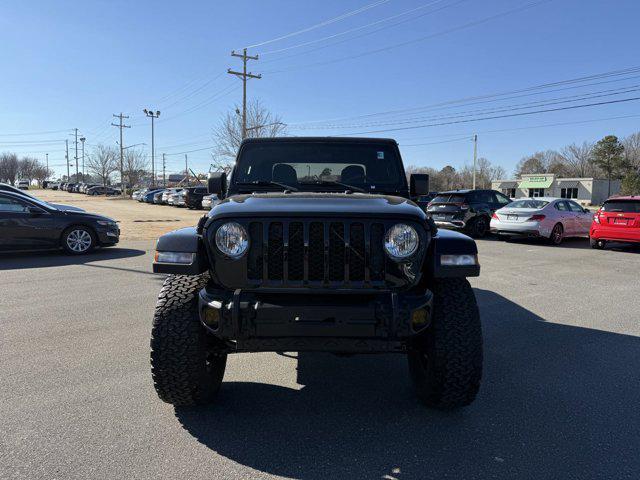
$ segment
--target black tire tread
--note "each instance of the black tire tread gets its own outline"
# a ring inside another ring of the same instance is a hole
[[[218,347],[214,338],[206,332],[200,323],[197,307],[198,293],[208,282],[208,274],[194,276],[171,275],[165,281],[159,295],[154,315],[151,339],[151,351],[150,356],[152,377],[157,394],[162,400],[175,406],[186,406],[210,403],[215,397],[220,387],[226,364],[226,354],[222,353],[215,356],[213,367],[209,372],[206,367],[207,355]]]
[[[445,410],[467,406],[473,402],[479,390],[482,376],[483,356],[481,320],[474,293],[468,281],[463,278],[439,279],[434,286],[434,313],[431,326],[426,335],[419,340],[418,348],[409,352],[409,369],[418,397],[428,406]],[[430,358],[425,369],[424,353]]]

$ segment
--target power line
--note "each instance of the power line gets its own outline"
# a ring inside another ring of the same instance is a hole
[[[455,27],[411,40],[375,49],[362,52],[361,53],[324,61],[305,64],[279,70],[266,71],[265,73],[274,74],[303,69],[318,66],[322,66],[354,59],[402,47],[440,36],[444,35],[483,24],[502,17],[521,12],[526,10],[555,0],[542,0],[533,2],[486,17]]]
[[[409,130],[430,127],[472,122],[490,120],[494,119],[507,118],[552,112],[591,107],[612,104],[623,103],[640,100],[640,97],[632,97],[624,99],[613,100],[573,106],[561,107],[556,108],[539,110],[530,112],[522,112],[511,114],[499,115],[473,119],[459,120],[454,121],[428,124],[406,127],[399,127],[388,129],[375,130],[337,135],[338,136],[364,135],[365,134],[398,131]]]
[[[306,46],[311,45],[342,36],[371,27],[415,12],[439,3],[446,0],[435,0],[428,3],[376,21],[317,39],[282,48],[264,52],[260,52],[261,55],[269,55],[286,51]],[[343,41],[348,41],[377,32],[383,29],[388,28],[410,21],[414,20],[441,10],[468,0],[460,0],[451,4],[429,12],[414,16],[409,19],[368,32],[365,34],[349,38]],[[344,42],[342,41],[303,52],[306,53]],[[293,57],[292,55],[271,60],[271,62]],[[263,63],[270,63],[268,61]]]
[[[64,130],[44,131],[34,132],[12,133],[6,133],[0,134],[0,136],[25,136],[38,135],[42,135],[67,132],[71,131],[73,129],[62,129]]]
[[[371,9],[388,2],[390,0],[379,0],[375,2],[364,6],[357,9],[321,22],[306,28],[296,31],[268,40],[244,47],[246,49],[253,48],[269,44],[296,36],[323,27],[364,12]]]

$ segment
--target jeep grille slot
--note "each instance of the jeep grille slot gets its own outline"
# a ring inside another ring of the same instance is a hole
[[[385,255],[383,251],[383,240],[385,228],[382,223],[355,221],[272,221],[250,221],[248,225],[250,244],[247,260],[247,276],[254,286],[281,286],[294,285],[319,286],[345,284],[355,288],[369,287],[374,285],[383,286],[385,277]]]

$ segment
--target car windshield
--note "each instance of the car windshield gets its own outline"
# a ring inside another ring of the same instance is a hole
[[[440,194],[435,197],[430,203],[464,203],[465,199],[465,196],[460,194]]]
[[[231,190],[254,190],[258,189],[279,190],[287,186],[300,191],[334,191],[352,187],[355,191],[388,192],[395,192],[406,189],[406,181],[400,160],[395,145],[388,143],[330,143],[293,142],[245,144],[233,173]]]
[[[614,201],[609,201],[605,202],[601,211],[610,212],[640,213],[640,200],[618,200]]]
[[[527,200],[518,200],[510,203],[506,206],[509,208],[536,209],[540,209],[545,207],[549,203],[548,201],[525,199]]]

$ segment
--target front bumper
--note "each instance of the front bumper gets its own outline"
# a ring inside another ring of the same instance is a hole
[[[429,291],[421,295],[389,292],[365,295],[353,294],[331,295],[315,295],[290,293],[274,294],[263,294],[239,290],[233,292],[204,288],[199,295],[199,310],[201,323],[211,333],[228,344],[232,351],[252,352],[265,351],[387,352],[405,351],[410,340],[428,327],[431,319],[433,304],[433,294]]]
[[[99,244],[102,246],[109,246],[117,244],[119,241],[120,231],[119,227],[107,227],[95,230],[98,237]]]

